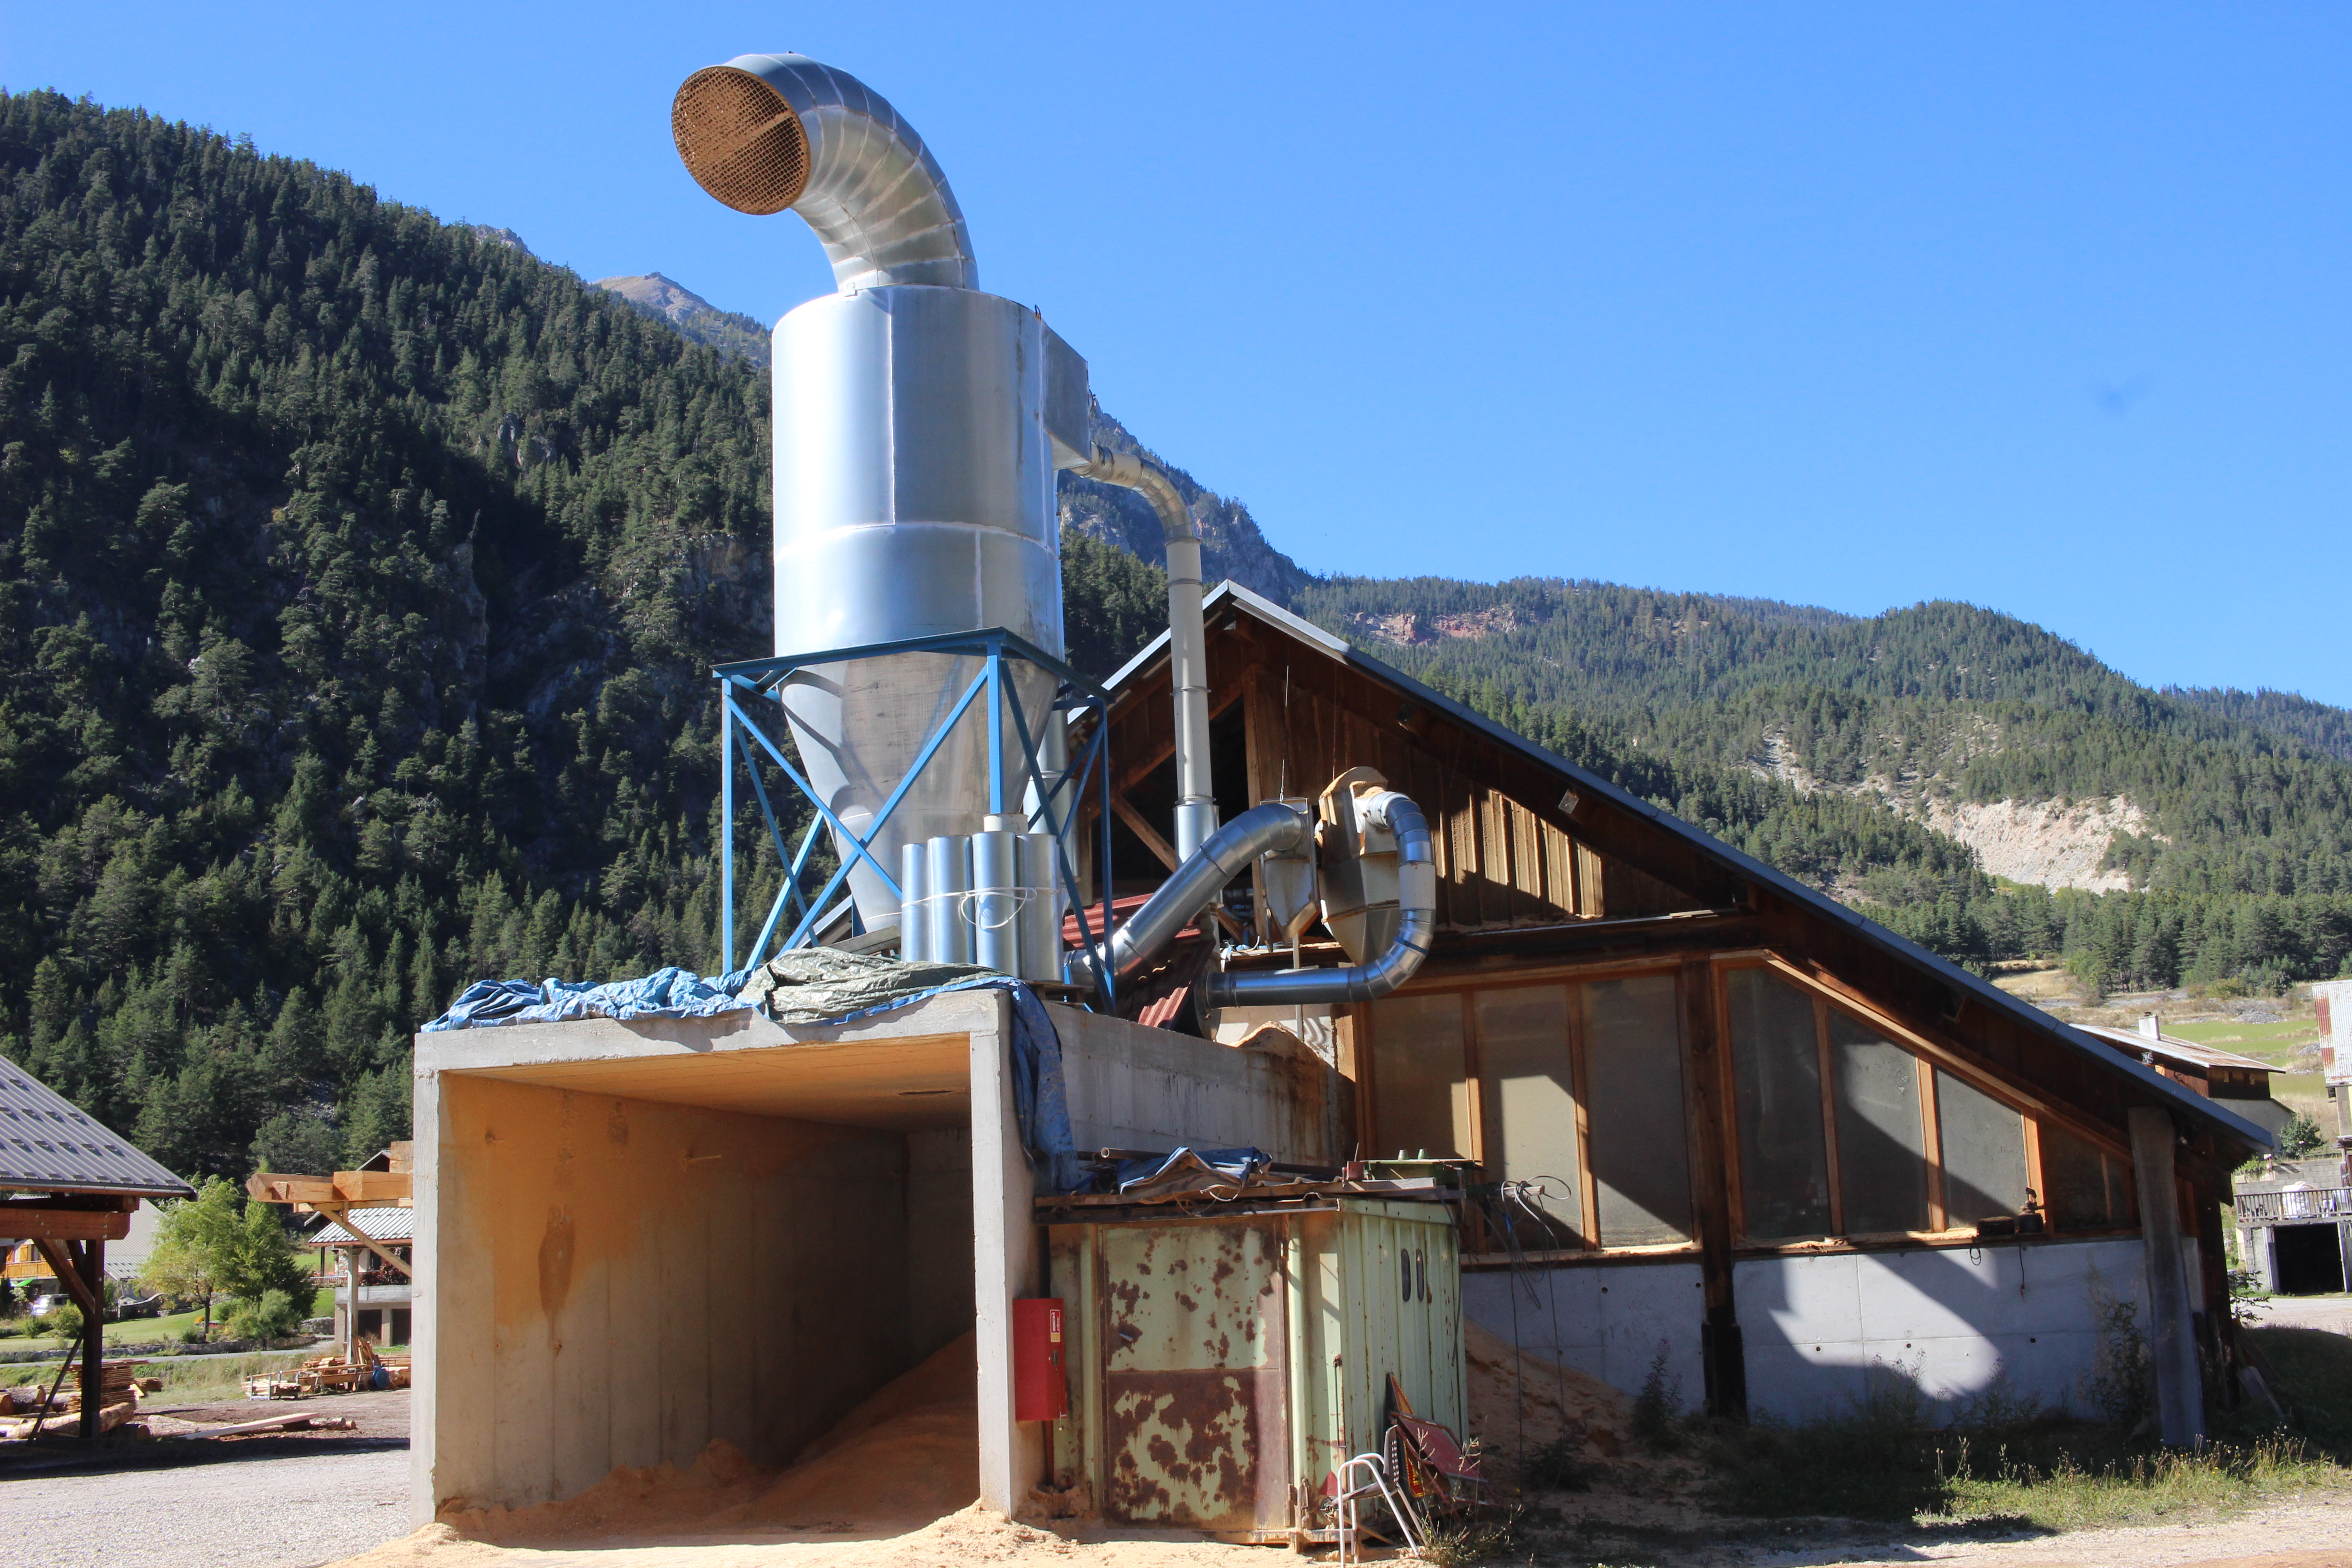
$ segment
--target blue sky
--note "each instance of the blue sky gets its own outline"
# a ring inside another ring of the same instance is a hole
[[[748,50],[798,49],[849,69],[891,98],[933,144],[971,223],[984,287],[1035,305],[1091,363],[1103,405],[1210,487],[1245,499],[1273,541],[1315,571],[1491,578],[1532,572],[1777,597],[1864,613],[1937,596],[1972,600],[2042,622],[2143,681],[2273,686],[2352,704],[2352,13],[2339,6],[1351,5],[620,5],[174,6],[0,0],[0,83],[141,105],[352,172],[390,198],[517,229],[539,254],[592,277],[653,270],[765,321],[831,286],[815,244],[797,220],[728,214],[691,185],[667,141],[668,99],[690,70]]]

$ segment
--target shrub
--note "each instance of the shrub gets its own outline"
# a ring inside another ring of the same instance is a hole
[[[267,1342],[290,1337],[300,1325],[301,1311],[287,1290],[270,1289],[258,1296],[236,1300],[231,1305],[225,1319],[231,1334],[240,1340]]]
[[[1675,1422],[1681,1404],[1679,1379],[1667,1372],[1668,1346],[1662,1341],[1633,1405],[1632,1423],[1633,1434],[1655,1453],[1672,1452],[1681,1447]]]
[[[41,1333],[70,1342],[80,1338],[85,1327],[85,1316],[79,1304],[68,1301],[57,1307],[38,1320]]]
[[[1538,1491],[1590,1491],[1594,1480],[1594,1468],[1581,1458],[1582,1439],[1580,1432],[1571,1432],[1531,1450],[1525,1468],[1525,1481],[1529,1489]]]
[[[2085,1381],[2084,1391],[2090,1403],[2106,1421],[2128,1432],[2136,1429],[2151,1413],[2153,1403],[2153,1378],[2147,1339],[2137,1322],[2137,1306],[2133,1302],[2108,1299],[2097,1304],[2098,1342],[2095,1370]]]

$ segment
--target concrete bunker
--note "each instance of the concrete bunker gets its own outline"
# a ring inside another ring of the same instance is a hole
[[[418,1398],[413,1424],[412,1514],[420,1523],[459,1509],[522,1509],[579,1496],[621,1467],[688,1466],[720,1438],[764,1468],[782,1469],[871,1394],[968,1333],[974,1337],[973,1397],[967,1496],[1008,1512],[1046,1476],[1046,1430],[1013,1416],[1011,1302],[1045,1292],[1045,1258],[1012,1087],[1011,1002],[997,990],[944,994],[851,1025],[787,1029],[748,1011],[706,1019],[593,1020],[421,1035],[417,1038]],[[1243,1050],[1058,1005],[1052,1008],[1078,1148],[1252,1143],[1284,1160],[1328,1160],[1352,1114],[1328,1066],[1285,1037]]]

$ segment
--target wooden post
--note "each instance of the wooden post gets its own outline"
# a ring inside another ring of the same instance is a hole
[[[341,1357],[347,1362],[354,1360],[356,1344],[356,1319],[358,1283],[355,1261],[357,1249],[352,1246],[339,1248],[343,1260],[343,1296]]]
[[[1701,1328],[1706,1407],[1711,1415],[1744,1421],[1748,1414],[1743,1343],[1734,1300],[1731,1221],[1727,1155],[1730,1145],[1725,1087],[1728,1078],[1727,1036],[1718,1006],[1717,977],[1709,960],[1697,956],[1685,961],[1679,977],[1687,1052],[1685,1075],[1689,1099],[1691,1187],[1704,1289],[1705,1314]]]
[[[2205,1434],[2202,1390],[2184,1270],[2175,1159],[2175,1128],[2169,1112],[2158,1107],[2137,1106],[2128,1113],[2143,1237],[2149,1310],[2151,1365],[2156,1382],[2161,1441],[2169,1447],[2201,1447]]]
[[[78,1434],[86,1440],[100,1436],[104,1317],[103,1274],[104,1239],[93,1239],[79,1244],[77,1261],[80,1267],[89,1305],[85,1308],[80,1376],[81,1402]]]

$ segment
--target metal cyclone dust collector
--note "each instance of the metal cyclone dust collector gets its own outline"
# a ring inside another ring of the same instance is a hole
[[[1027,307],[980,291],[966,226],[947,182],[920,139],[882,98],[845,73],[790,54],[750,55],[693,74],[676,95],[672,124],[681,159],[709,195],[746,214],[800,213],[824,243],[839,290],[793,309],[773,330],[775,650],[780,657],[1003,626],[1057,658],[1065,654],[1055,468],[1091,461],[1086,366]],[[788,680],[781,696],[811,783],[845,826],[863,835],[981,666],[972,656],[899,654],[803,668]],[[988,795],[987,715],[974,703],[872,843],[880,864],[897,868],[906,844],[982,831]],[[862,859],[850,873],[851,894],[868,931],[898,921],[898,899]],[[1033,735],[1044,730],[1055,679],[1024,660],[1006,663]],[[1020,801],[1025,764],[1005,747],[1006,800]]]

